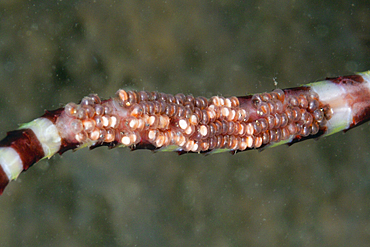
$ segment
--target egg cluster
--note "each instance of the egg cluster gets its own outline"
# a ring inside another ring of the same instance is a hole
[[[221,148],[235,149],[251,147],[256,144],[253,137],[252,126],[247,124],[248,116],[247,110],[239,107],[239,100],[235,97],[226,98],[215,96],[209,100],[203,97],[194,97],[190,95],[179,94],[173,95],[155,92],[140,92],[119,90],[117,94],[119,98],[121,107],[128,109],[131,115],[122,122],[126,123],[124,127],[129,127],[128,131],[132,131],[140,136],[143,141],[151,144],[157,148],[168,146],[175,146],[175,150],[198,152]],[[234,123],[242,123],[246,123],[240,128],[236,128],[239,127]],[[136,144],[132,142],[127,145]]]
[[[113,114],[113,107],[109,101],[102,102],[98,96],[93,94],[82,99],[80,103],[81,104],[69,103],[63,108],[68,120],[64,120],[64,126],[69,129],[64,132],[73,134],[70,141],[76,141],[80,143],[91,142],[109,143],[115,141],[116,137],[116,130],[119,125],[120,119]],[[57,121],[59,129],[63,128]]]
[[[73,139],[79,143],[91,143],[95,144],[110,143],[120,144],[132,147],[149,144],[155,148],[168,147],[174,147],[173,150],[188,152],[202,152],[218,149],[241,150],[258,148],[264,145],[294,138],[317,134],[331,116],[330,106],[321,104],[317,95],[307,90],[294,91],[290,90],[285,91],[277,89],[270,93],[257,94],[250,96],[225,98],[220,96],[215,96],[209,99],[187,95],[181,93],[173,95],[156,92],[136,91],[126,91],[121,89],[117,91],[117,97],[103,101],[96,95],[87,96],[78,104],[70,103],[65,106],[65,114],[68,118],[66,126]]]
[[[254,134],[262,136],[262,144],[275,143],[289,139],[306,137],[310,135],[316,135],[320,129],[324,129],[327,120],[331,118],[332,114],[332,110],[329,105],[320,102],[317,94],[303,89],[298,91],[292,90],[283,91],[278,89],[270,93],[265,93],[253,95],[251,99],[252,104],[256,110],[257,116],[253,123],[256,128],[254,128]]]

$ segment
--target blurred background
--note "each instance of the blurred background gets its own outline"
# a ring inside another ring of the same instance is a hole
[[[266,150],[245,152],[234,155],[227,153],[207,156],[194,154],[156,153],[147,150],[133,151],[121,148],[71,151],[40,162],[9,185],[0,199],[0,246],[356,246],[367,246],[370,240],[370,162],[369,125],[365,124],[345,134],[340,133],[330,137]],[[275,88],[274,78],[280,88],[292,87],[333,76],[346,75],[370,69],[370,1],[264,0],[232,1],[224,0],[130,1],[96,0],[0,0],[0,134],[3,138],[7,132],[42,115],[45,109],[55,109],[71,101],[76,102],[89,93],[97,93],[103,98],[110,98],[120,88],[209,96],[216,95],[230,96],[269,91]]]

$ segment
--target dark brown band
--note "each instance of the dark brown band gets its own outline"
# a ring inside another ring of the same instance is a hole
[[[337,84],[354,85],[356,85],[364,82],[364,80],[362,76],[360,75],[350,75],[348,76],[344,76],[333,78],[326,78],[326,80],[329,80]]]
[[[55,110],[50,111],[46,110],[44,115],[41,117],[43,117],[49,120],[54,124],[55,124],[58,118],[64,110],[64,108],[60,108]]]
[[[8,132],[6,137],[0,141],[0,147],[12,147],[19,155],[22,161],[23,165],[23,170],[27,170],[31,166],[44,157],[44,152],[42,146],[40,142],[34,133],[31,129],[21,129],[9,132]]]
[[[3,191],[9,182],[9,181],[8,177],[0,165],[0,196],[3,192]]]

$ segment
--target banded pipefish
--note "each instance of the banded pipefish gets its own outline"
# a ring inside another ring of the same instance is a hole
[[[79,104],[69,103],[62,108],[46,112],[43,116],[23,125],[17,130],[8,132],[6,137],[0,141],[0,195],[9,182],[17,178],[21,172],[26,170],[41,159],[48,158],[57,153],[61,154],[68,150],[87,147],[91,149],[102,146],[115,147],[128,147],[132,149],[147,149],[165,151],[175,151],[179,153],[215,153],[228,151],[234,153],[247,150],[258,149],[285,144],[291,144],[308,139],[326,136],[355,127],[369,120],[370,116],[370,71],[353,75],[327,79],[298,87],[285,89],[276,89],[271,92],[237,97],[214,96],[209,99],[180,93],[175,95],[156,92],[118,90],[115,97],[102,101],[95,93],[83,98]]]

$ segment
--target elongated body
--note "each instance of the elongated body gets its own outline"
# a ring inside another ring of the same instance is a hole
[[[117,90],[116,97],[103,101],[96,95],[85,96],[79,104],[69,103],[63,108],[46,112],[43,116],[23,125],[17,130],[9,132],[0,143],[0,194],[10,181],[16,179],[22,171],[26,170],[41,159],[50,157],[56,153],[61,154],[67,150],[85,147],[95,148],[101,146],[127,146],[133,149],[145,148],[155,150],[202,153],[229,151],[234,152],[292,143],[335,133],[342,130],[347,130],[370,119],[370,71],[354,75],[328,79],[299,87],[281,90],[277,89],[271,92],[230,98],[215,96],[209,99],[182,94],[172,95],[155,92]]]

